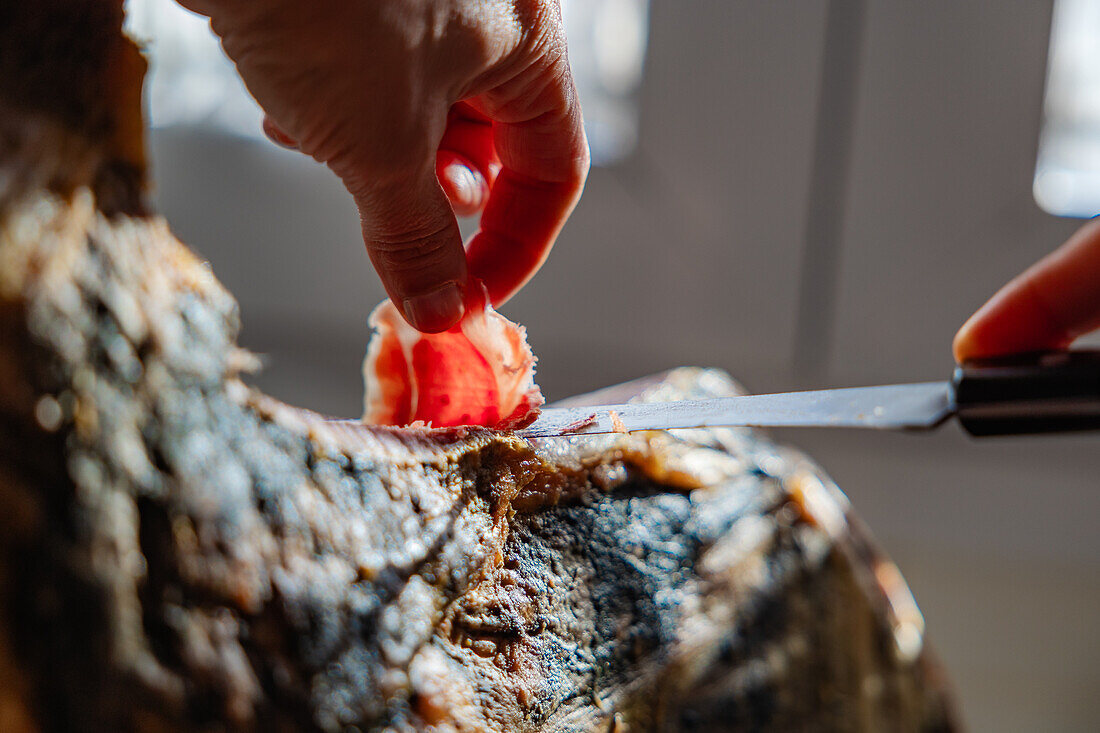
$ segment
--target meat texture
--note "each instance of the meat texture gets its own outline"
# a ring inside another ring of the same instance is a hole
[[[236,346],[237,306],[204,264],[172,237],[163,221],[144,212],[138,96],[141,60],[120,34],[121,7],[99,0],[7,4],[0,27],[0,729],[7,731],[791,731],[953,730],[948,696],[924,645],[922,619],[895,567],[873,547],[839,490],[806,459],[746,430],[689,431],[529,441],[485,428],[401,429],[333,422],[272,400],[245,385],[254,359]],[[722,373],[686,368],[633,389],[638,399],[715,396],[736,388]]]
[[[473,282],[467,293],[464,319],[447,332],[423,335],[407,324],[389,299],[376,307],[369,320],[374,331],[363,368],[366,391],[365,423],[386,425],[426,424],[436,427],[479,425],[513,430],[533,422],[544,400],[534,381],[535,358],[527,343],[525,328],[505,319],[491,307],[487,292],[481,283]]]

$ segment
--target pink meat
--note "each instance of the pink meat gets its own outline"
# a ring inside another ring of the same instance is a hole
[[[468,289],[465,316],[454,328],[440,334],[423,334],[410,327],[388,299],[375,308],[369,319],[374,331],[365,361],[366,405],[364,421],[372,424],[405,425],[420,422],[436,427],[479,425],[503,429],[516,429],[533,422],[544,400],[534,381],[535,357],[527,344],[525,329],[492,310],[485,288],[477,282]]]

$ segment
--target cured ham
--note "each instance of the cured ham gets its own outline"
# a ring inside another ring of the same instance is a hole
[[[922,618],[896,568],[878,553],[840,491],[806,458],[747,430],[701,430],[525,440],[488,430],[427,430],[359,425],[284,405],[246,383],[256,360],[238,346],[239,308],[208,267],[173,238],[162,218],[142,213],[141,58],[121,32],[123,0],[53,0],[5,4],[0,29],[0,732],[331,733],[342,731],[545,733],[688,731],[845,732],[956,730],[944,677],[925,650]],[[607,401],[705,399],[736,394],[728,378],[710,370],[682,369],[603,392]],[[468,334],[501,322],[473,308]]]
[[[437,427],[477,425],[514,430],[533,422],[544,400],[534,381],[535,358],[527,343],[525,329],[492,310],[486,289],[477,281],[468,289],[465,316],[453,329],[437,334],[422,334],[407,324],[389,299],[375,308],[369,319],[374,331],[364,365],[366,392],[364,421],[372,424],[399,425],[421,424]]]

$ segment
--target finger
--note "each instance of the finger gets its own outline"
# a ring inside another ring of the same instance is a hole
[[[439,181],[456,215],[465,217],[477,215],[483,208],[489,197],[490,185],[485,176],[473,162],[454,152],[441,149],[437,154],[436,170]]]
[[[1100,327],[1100,218],[1083,227],[1061,247],[1003,287],[964,324],[955,337],[953,348],[956,361],[1067,346],[1076,338]]]
[[[463,293],[467,280],[466,258],[456,220],[432,165],[426,163],[416,175],[354,191],[360,211],[363,234],[370,258],[393,302],[408,322],[420,331],[431,333],[447,330],[461,318],[463,311]]]
[[[447,126],[437,154],[437,175],[457,214],[461,216],[473,216],[481,211],[488,199],[490,189],[501,166],[494,147],[492,123],[464,103],[458,103],[450,109]]]
[[[299,148],[298,142],[284,131],[269,117],[265,115],[262,124],[262,128],[265,134],[271,141],[280,146],[288,149],[295,150]]]
[[[579,105],[563,51],[557,59],[527,78],[522,77],[482,97],[480,109],[494,119],[494,144],[502,165],[481,218],[480,227],[467,248],[470,272],[485,283],[494,306],[503,303],[524,285],[544,262],[557,236],[581,194],[588,169],[589,155]]]
[[[491,187],[501,168],[501,163],[495,147],[493,126],[492,122],[465,103],[458,103],[452,107],[444,134],[439,147],[441,151],[445,150],[455,153],[470,162],[484,176]]]

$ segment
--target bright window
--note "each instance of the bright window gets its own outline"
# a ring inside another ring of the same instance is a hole
[[[1100,214],[1100,0],[1056,0],[1053,18],[1043,119],[1033,190],[1036,201],[1047,212],[1061,216],[1090,217]]]

